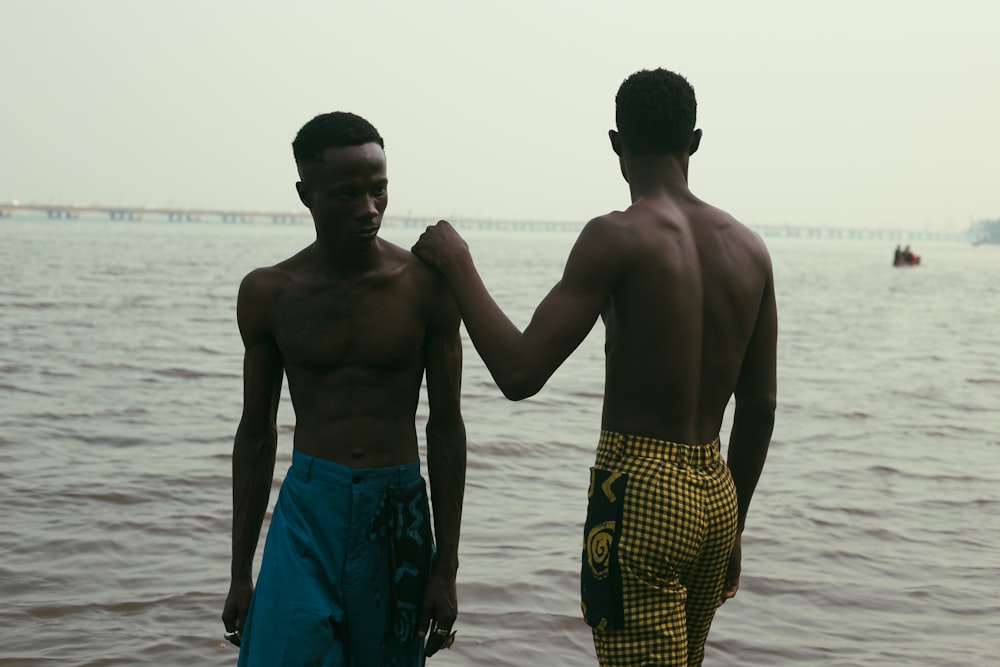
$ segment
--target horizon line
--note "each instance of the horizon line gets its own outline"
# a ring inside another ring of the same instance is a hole
[[[251,223],[268,221],[277,224],[298,224],[312,221],[309,209],[292,211],[207,207],[183,207],[145,204],[141,206],[90,204],[28,203],[15,199],[7,202],[0,202],[0,218],[9,217],[12,212],[41,213],[52,219],[77,219],[82,214],[104,214],[113,220],[142,220],[145,215],[166,217],[167,221],[200,222],[203,217],[216,218],[224,222]],[[744,223],[748,228],[768,236],[847,238],[884,238],[901,239],[906,236],[922,240],[971,240],[977,226],[989,220],[984,220],[972,224],[964,230],[938,229],[880,228],[823,224],[816,225],[779,223],[759,224]],[[571,231],[583,229],[587,221],[520,219],[459,215],[448,219],[455,225],[467,228]],[[409,227],[432,225],[443,218],[436,216],[385,214],[382,221]]]

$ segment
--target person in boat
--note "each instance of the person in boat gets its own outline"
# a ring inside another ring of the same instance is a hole
[[[898,266],[903,263],[901,246],[898,243],[894,252],[894,256],[893,265]]]
[[[562,277],[541,302],[523,333],[502,312],[479,276],[466,243],[446,220],[426,229],[413,251],[445,276],[473,342],[506,398],[517,401],[535,395],[602,316],[606,327],[606,373],[602,425],[591,480],[581,568],[582,605],[601,666],[701,665],[707,633],[718,606],[737,593],[741,568],[741,540],[750,501],[764,465],[775,417],[777,313],[771,259],[761,238],[725,212],[697,198],[688,187],[688,162],[700,145],[703,131],[695,129],[696,99],[688,80],[673,72],[661,69],[636,72],[622,83],[616,97],[616,128],[608,136],[632,195],[629,208],[596,217],[586,224],[569,254]],[[721,457],[719,439],[725,410],[733,395],[736,400],[727,463]]]
[[[457,308],[442,278],[409,252],[377,236],[389,198],[384,139],[368,121],[352,113],[338,112],[316,116],[300,129],[292,145],[300,179],[295,188],[313,217],[316,241],[281,263],[249,272],[240,285],[236,315],[244,346],[244,404],[233,448],[233,504],[231,583],[222,616],[229,639],[240,646],[239,666],[331,665],[416,667],[452,640],[457,611],[456,578],[466,463],[466,434],[460,407],[462,352]],[[296,415],[292,459],[270,521],[255,590],[250,570],[268,504],[277,447],[276,418],[284,375]],[[433,503],[433,522],[419,458],[415,414],[425,373],[429,408],[426,430],[427,467]]]
[[[908,243],[902,251],[900,265],[905,265],[910,266],[919,264],[920,260],[919,256],[913,253]]]

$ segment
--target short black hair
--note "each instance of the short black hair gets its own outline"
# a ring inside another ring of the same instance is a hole
[[[378,143],[384,150],[384,141],[375,127],[368,121],[354,113],[337,111],[318,115],[306,123],[298,132],[292,143],[293,152],[296,163],[311,162],[320,162],[325,151],[330,148],[357,146],[372,142]]]
[[[637,71],[624,80],[616,95],[616,121],[619,132],[627,147],[635,154],[671,154],[683,152],[689,146],[695,126],[697,106],[694,89],[682,75],[663,69]]]

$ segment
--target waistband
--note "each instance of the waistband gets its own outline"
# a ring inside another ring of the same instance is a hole
[[[419,460],[403,465],[378,468],[352,468],[335,462],[305,454],[297,450],[292,451],[292,462],[289,472],[304,481],[318,480],[333,484],[360,485],[367,484],[379,486],[398,484],[407,484],[421,479]]]
[[[616,458],[631,457],[653,459],[691,465],[704,465],[718,460],[720,456],[720,441],[718,437],[708,443],[699,445],[689,445],[643,436],[624,434],[612,431],[602,430],[597,451],[603,451]]]

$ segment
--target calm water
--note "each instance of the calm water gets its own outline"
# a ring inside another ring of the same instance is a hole
[[[241,400],[241,353],[233,305],[239,280],[251,268],[280,260],[311,240],[311,227],[5,219],[0,222],[0,623],[0,665],[233,665],[237,650],[222,642],[221,608],[228,585],[230,510],[229,456]],[[926,263],[915,269],[890,268],[891,242],[771,239],[780,308],[779,412],[770,456],[751,510],[744,545],[744,588],[720,610],[709,641],[705,665],[993,665],[1000,644],[1000,247],[930,244],[916,248]],[[603,365],[601,324],[534,400],[506,403],[468,344],[463,393],[470,452],[459,586],[458,643],[431,665],[562,666],[597,664],[578,606],[579,551],[587,481],[599,427]],[[473,254],[501,304],[522,326],[560,271],[573,234],[469,232]],[[279,414],[278,484],[289,461],[293,415],[286,395]],[[387,229],[384,236],[409,247],[419,230]]]

